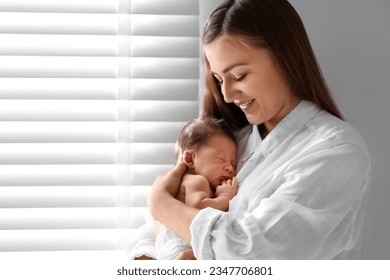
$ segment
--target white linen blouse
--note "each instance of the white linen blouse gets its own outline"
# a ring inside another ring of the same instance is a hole
[[[237,179],[239,183],[238,194],[231,200],[228,212],[224,212],[211,208],[202,209],[194,219],[190,227],[192,238],[192,248],[197,259],[356,259],[360,257],[362,229],[370,179],[371,162],[367,147],[361,135],[348,123],[337,118],[308,101],[302,101],[262,140],[256,126],[247,126],[237,134],[239,155]],[[140,235],[141,239],[133,252],[133,256],[147,254],[153,257],[152,247],[153,237],[147,230]]]

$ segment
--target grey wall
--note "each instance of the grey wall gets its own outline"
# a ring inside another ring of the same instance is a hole
[[[371,153],[373,165],[373,182],[369,200],[366,222],[363,259],[390,259],[390,194],[390,149],[387,145],[390,139],[390,115],[388,111],[390,104],[390,1],[386,0],[326,0],[290,0],[300,14],[308,32],[326,79],[347,120],[357,128],[366,140]]]
[[[289,0],[300,15],[306,27],[315,52],[329,86],[346,119],[358,129],[366,140],[371,153],[373,165],[373,182],[369,198],[364,236],[363,259],[390,259],[390,148],[386,146],[390,141],[390,114],[387,109],[390,105],[390,0],[381,0]],[[201,18],[206,18],[207,15],[221,0],[200,0],[201,8]]]

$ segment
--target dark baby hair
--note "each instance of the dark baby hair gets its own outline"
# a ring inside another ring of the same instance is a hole
[[[224,135],[228,137],[236,144],[236,139],[234,134],[228,127],[223,119],[218,119],[211,117],[200,117],[185,124],[180,133],[177,140],[175,150],[175,156],[177,160],[179,156],[183,151],[191,149],[194,150],[198,149],[199,147],[207,142],[212,135],[219,134]]]

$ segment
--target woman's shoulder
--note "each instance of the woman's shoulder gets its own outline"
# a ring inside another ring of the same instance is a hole
[[[369,158],[369,153],[368,148],[365,141],[363,137],[357,129],[348,122],[340,119],[336,117],[324,110],[321,111],[309,121],[306,124],[312,135],[314,137],[321,139],[326,143],[330,145],[340,146],[341,145],[349,145],[354,147],[362,151]]]

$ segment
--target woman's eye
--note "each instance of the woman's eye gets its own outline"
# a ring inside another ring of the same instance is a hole
[[[218,86],[221,86],[223,82],[223,81],[214,76],[215,81]]]
[[[247,74],[245,74],[234,78],[235,81],[237,82],[241,81],[245,78]]]

